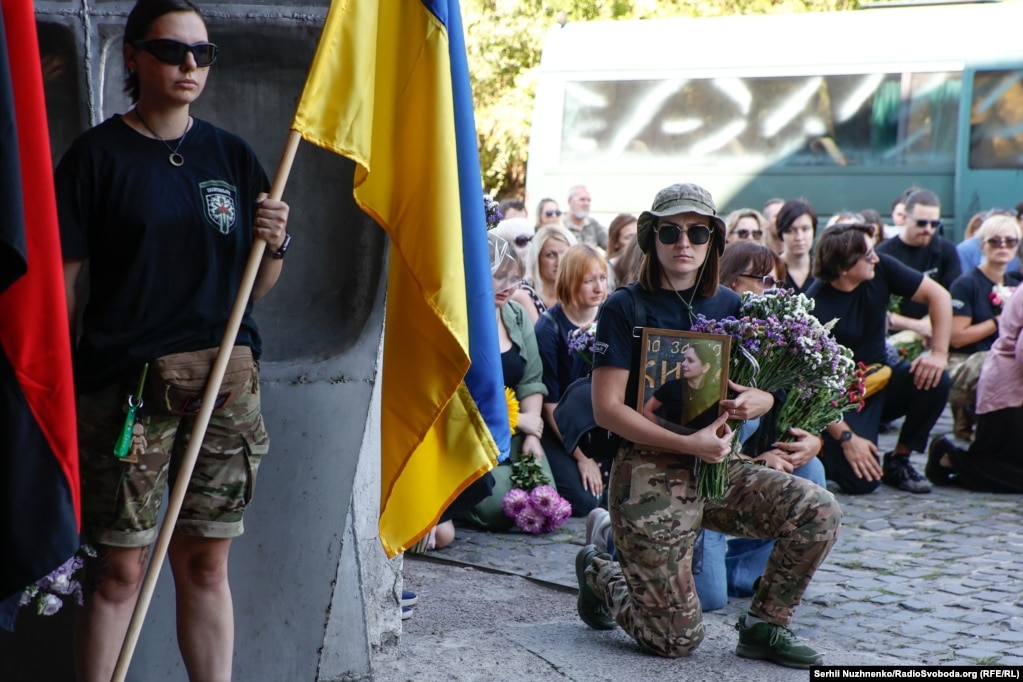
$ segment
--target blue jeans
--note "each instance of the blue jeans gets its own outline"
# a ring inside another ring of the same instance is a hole
[[[775,541],[770,539],[729,538],[717,532],[705,531],[702,572],[694,576],[697,591],[703,611],[712,611],[721,608],[727,604],[728,597],[747,597],[753,594],[753,583],[763,572]],[[819,458],[814,458],[793,471],[793,475],[809,480],[822,487],[826,487],[823,464]]]

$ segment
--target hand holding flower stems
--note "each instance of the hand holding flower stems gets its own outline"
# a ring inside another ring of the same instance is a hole
[[[736,412],[729,417],[741,419],[759,416],[765,412],[760,393],[786,390],[786,398],[779,412],[778,428],[783,440],[801,438],[792,427],[816,434],[841,418],[841,414],[862,404],[862,374],[858,372],[850,350],[836,342],[829,329],[811,314],[815,303],[803,295],[779,288],[758,296],[743,294],[739,317],[715,321],[700,316],[692,331],[732,335],[733,339],[729,368],[730,388],[738,394],[734,399],[722,401],[722,407]],[[722,497],[727,486],[727,460],[721,464],[701,466],[698,493],[713,500]],[[738,452],[738,421],[731,425],[736,434],[732,452]],[[752,392],[743,387],[756,386],[760,391]]]

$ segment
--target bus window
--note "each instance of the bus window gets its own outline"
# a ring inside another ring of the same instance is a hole
[[[970,133],[969,167],[973,169],[998,168],[1023,168],[1023,69],[978,71],[975,76],[971,110]]]
[[[957,73],[881,74],[693,79],[578,81],[565,83],[561,137],[561,163],[569,166],[608,162],[659,167],[677,165],[679,159],[703,166],[742,165],[752,167],[952,165],[954,158],[960,81]]]

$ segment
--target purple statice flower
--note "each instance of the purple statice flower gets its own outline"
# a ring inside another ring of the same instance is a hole
[[[527,492],[519,488],[512,488],[505,496],[502,501],[502,510],[509,518],[516,519],[530,504],[530,498]]]
[[[533,489],[530,494],[530,504],[537,510],[546,516],[552,515],[556,508],[559,500],[561,499],[555,488],[549,485],[541,485]]]
[[[59,611],[63,603],[57,595],[51,593],[47,593],[40,596],[38,602],[38,614],[48,616],[53,615]]]
[[[518,528],[525,532],[533,534],[539,534],[543,532],[547,517],[541,512],[531,505],[529,505],[518,514],[515,518],[515,523]]]

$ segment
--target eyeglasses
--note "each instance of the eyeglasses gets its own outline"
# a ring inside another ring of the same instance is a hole
[[[740,228],[732,231],[731,234],[736,235],[739,239],[746,240],[750,239],[751,235],[754,240],[759,240],[763,238],[764,232],[761,230],[751,230],[744,228]]]
[[[768,289],[773,288],[780,283],[777,279],[769,275],[761,276],[750,274],[741,273],[738,277],[743,277],[761,281],[764,286]]]
[[[942,226],[943,222],[939,219],[934,220],[918,219],[914,219],[915,225],[920,228],[924,228],[929,226],[935,230],[939,230]]]
[[[184,64],[189,52],[193,54],[197,67],[207,67],[213,64],[217,58],[218,50],[217,46],[208,42],[189,44],[170,39],[156,39],[152,40],[136,40],[131,42],[131,46],[137,50],[143,50],[150,53],[159,60],[165,63],[177,66]]]
[[[532,240],[534,236],[524,235],[520,235],[514,238],[515,245],[521,248],[529,244]]]
[[[496,274],[492,276],[494,292],[497,294],[510,290],[517,289],[521,284],[522,280],[520,275],[516,272],[508,272],[503,274]]]
[[[870,249],[870,250],[863,254],[860,258],[868,262],[874,262],[879,260],[879,256],[876,253],[874,249]]]
[[[548,209],[544,211],[546,217],[550,217],[561,216],[562,214],[561,210],[556,209],[550,210],[552,209]]]
[[[1007,247],[1014,248],[1018,245],[1020,240],[1015,237],[991,237],[986,240],[986,243],[993,248],[998,248]]]
[[[684,230],[690,243],[694,245],[701,245],[706,243],[710,240],[711,230],[709,226],[700,224],[690,225],[686,228],[670,223],[664,223],[659,226],[655,230],[661,243],[667,245],[675,244],[680,238]]]

